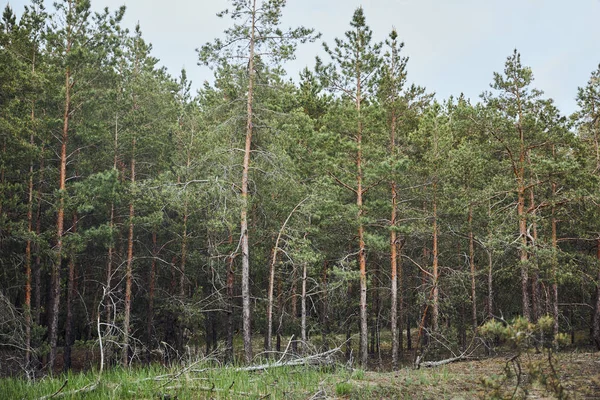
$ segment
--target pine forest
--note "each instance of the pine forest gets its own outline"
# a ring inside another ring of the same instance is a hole
[[[126,370],[162,365],[176,382],[198,362],[211,368],[271,371],[271,367],[343,370],[350,374],[422,369],[509,355],[498,362],[519,372],[483,385],[485,396],[501,398],[509,382],[514,399],[544,388],[558,398],[568,398],[570,388],[557,368],[563,350],[595,354],[583,377],[599,377],[600,319],[600,66],[578,88],[576,112],[566,116],[536,84],[534,73],[516,48],[490,76],[478,100],[459,95],[440,100],[433,89],[407,83],[412,68],[399,33],[391,26],[386,37],[374,37],[365,10],[357,8],[336,40],[323,43],[317,27],[283,26],[285,0],[228,0],[229,8],[218,15],[230,26],[212,37],[198,38],[197,68],[210,68],[215,77],[195,92],[184,68],[176,78],[159,64],[139,25],[130,31],[121,25],[126,7],[94,13],[89,0],[60,0],[50,7],[41,0],[30,0],[18,19],[9,5],[4,9],[0,30],[0,372],[0,393],[10,385],[72,372]],[[180,398],[280,398],[281,392],[216,386],[213,378]],[[371,398],[344,380],[328,390],[317,382],[311,393],[287,389],[287,398]],[[325,51],[295,77],[286,72],[285,65],[306,42],[321,42]],[[92,395],[101,380],[80,389],[61,378],[39,398]],[[155,386],[152,393],[139,397],[132,390],[97,398],[179,398]],[[403,398],[399,393],[374,392],[372,398]],[[531,364],[545,377],[535,390],[535,376]],[[600,393],[600,379],[593,380],[591,392]],[[538,361],[525,363],[526,354]]]

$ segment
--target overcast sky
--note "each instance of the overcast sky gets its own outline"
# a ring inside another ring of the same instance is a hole
[[[405,44],[404,53],[410,57],[408,68],[408,80],[435,92],[440,100],[462,92],[474,102],[478,100],[480,93],[489,88],[494,71],[501,72],[506,58],[516,47],[522,55],[522,62],[532,68],[535,77],[534,86],[544,91],[546,96],[554,99],[563,113],[571,113],[576,109],[575,98],[578,86],[584,86],[600,62],[600,0],[324,0],[287,0],[283,22],[284,27],[302,25],[313,28],[322,33],[322,40],[332,44],[334,37],[343,37],[356,7],[363,6],[367,22],[373,31],[375,40],[383,40],[394,25]],[[228,0],[92,0],[92,6],[96,11],[108,6],[112,11],[124,3],[127,7],[124,24],[131,28],[139,21],[146,41],[153,44],[154,53],[174,76],[185,67],[196,88],[212,77],[211,70],[197,64],[196,49],[206,42],[222,36],[223,30],[230,25],[230,20],[217,18],[215,14],[229,6]],[[306,66],[313,67],[316,54],[323,56],[322,43],[300,45],[296,60],[288,64],[287,69],[290,76],[295,79],[299,70]],[[10,0],[11,5],[18,15],[28,0]]]

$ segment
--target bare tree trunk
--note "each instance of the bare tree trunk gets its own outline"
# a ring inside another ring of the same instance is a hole
[[[63,367],[63,371],[68,371],[71,367],[71,348],[74,341],[73,336],[73,304],[75,296],[75,271],[76,267],[75,258],[75,254],[71,254],[69,258],[68,270],[67,293],[67,297],[66,301],[67,311],[65,326],[65,344],[63,357],[64,361]],[[75,234],[78,221],[78,219],[76,212],[73,216],[73,226],[72,230]]]
[[[304,263],[303,266],[302,280],[301,307],[301,329],[302,349],[304,354],[306,349],[307,339],[307,314],[306,316],[307,310],[306,306],[307,294],[307,289],[306,285],[307,277],[307,263]]]
[[[553,252],[552,257],[552,310],[554,322],[553,325],[553,332],[555,339],[559,332],[559,320],[558,297],[558,283],[557,279],[558,267],[558,262],[557,255],[558,257],[557,226],[557,222],[555,206],[553,204],[551,211],[552,215],[551,219],[552,241],[552,248]],[[556,183],[552,182],[552,189],[553,201],[555,201],[556,187]]]
[[[108,248],[106,275],[106,292],[108,296],[110,296],[112,291],[112,280],[114,257],[115,250],[113,238],[113,232],[115,224],[115,206],[114,201],[111,201],[110,218],[109,225],[111,236]],[[118,171],[117,167],[118,157],[118,115],[115,115],[114,151],[113,160],[113,169],[117,175],[118,180]],[[109,298],[105,306],[106,314],[106,324],[109,325],[113,323],[112,318],[112,302]],[[107,345],[107,353],[109,359],[111,356],[111,346]]]
[[[188,196],[186,191],[184,203],[183,220],[183,227],[181,249],[180,271],[179,294],[182,299],[185,297],[185,273],[187,254],[187,248],[188,234],[187,230],[188,214]]]
[[[528,261],[527,238],[527,218],[525,212],[525,204],[524,185],[519,183],[518,194],[518,199],[517,210],[519,218],[519,232],[521,241],[521,245],[519,250],[520,256],[521,279],[522,307],[523,317],[529,320],[531,320],[528,290],[528,284],[529,280],[528,275]]]
[[[488,202],[488,244],[489,248],[487,248],[488,264],[488,269],[487,284],[488,288],[487,313],[489,319],[492,319],[494,310],[493,307],[494,302],[493,283],[493,260],[492,235],[491,221],[492,215],[491,208],[491,204],[492,203]]]
[[[433,293],[432,316],[432,330],[436,333],[439,329],[439,286],[438,245],[438,236],[437,213],[437,182],[434,178],[433,187]]]
[[[26,244],[25,267],[25,302],[24,306],[25,324],[25,364],[28,369],[31,359],[31,338],[32,316],[31,298],[32,286],[32,243],[31,238],[33,231],[33,197],[34,187],[33,183],[34,171],[34,164],[31,160],[29,170],[28,192],[27,215],[27,223],[29,235]],[[33,149],[35,143],[35,137],[34,133],[35,127],[35,100],[32,103],[31,115],[32,131],[30,135],[30,144]],[[32,71],[35,74],[35,51],[33,52]]]
[[[356,164],[357,170],[356,204],[358,209],[357,222],[358,220],[358,239],[359,245],[358,258],[360,274],[360,300],[359,304],[360,314],[360,364],[366,368],[368,359],[368,328],[367,305],[367,285],[366,262],[366,254],[364,234],[364,226],[362,220],[364,212],[363,205],[363,177],[362,140],[363,128],[361,116],[361,81],[359,76],[357,76],[356,108],[358,115],[357,138],[356,136],[357,146]]]
[[[398,246],[397,278],[397,303],[398,307],[397,314],[397,328],[398,352],[397,359],[403,352],[404,341],[403,338],[403,329],[406,310],[404,297],[403,292],[403,278],[404,280],[403,265],[401,255],[404,245],[404,239],[402,239]]]
[[[61,142],[60,165],[59,190],[59,201],[57,213],[57,241],[55,249],[55,258],[52,266],[51,275],[51,306],[50,304],[51,318],[48,333],[50,349],[48,364],[49,369],[52,370],[55,364],[56,356],[56,349],[58,334],[58,323],[60,303],[60,271],[62,260],[62,250],[64,230],[64,210],[66,181],[67,149],[70,115],[71,90],[72,86],[70,68],[67,66],[65,74],[65,98],[63,120],[63,126]],[[66,54],[70,54],[71,44],[70,27],[67,41]],[[69,15],[71,12],[72,3],[69,2]]]
[[[231,253],[227,259],[227,294],[228,302],[227,325],[227,334],[226,357],[228,362],[233,362],[234,360],[233,342],[234,326],[234,291],[235,277],[233,267],[234,269],[234,255]],[[229,244],[232,244],[233,238],[231,234],[229,236]]]
[[[294,339],[292,343],[292,351],[294,354],[298,354],[298,343],[297,338],[299,337],[298,326],[298,302],[297,291],[298,269],[296,263],[294,263],[293,266],[291,282],[291,304],[290,308],[291,320],[293,329]]]
[[[133,198],[131,198],[129,206],[129,223],[128,244],[125,281],[125,302],[124,311],[123,334],[124,334],[122,346],[122,364],[125,368],[129,365],[130,319],[132,295],[133,275],[133,251],[134,229],[134,221],[135,211]],[[132,192],[135,185],[135,156],[136,140],[134,136],[132,140],[131,171],[131,184]]]
[[[35,264],[35,268],[33,273],[35,301],[34,322],[40,326],[41,320],[41,254],[39,244],[35,244],[35,249],[36,257]],[[41,231],[42,197],[42,188],[44,176],[44,157],[45,149],[43,145],[40,155],[40,171],[36,196],[37,205],[36,216],[36,237],[40,237]]]
[[[275,268],[277,253],[277,249],[278,248],[274,247],[271,253],[271,262],[269,268],[269,281],[268,294],[266,315],[267,321],[267,328],[265,333],[264,346],[265,352],[269,358],[272,348],[272,340],[273,318],[272,314],[273,304],[274,288],[275,272]]]
[[[155,297],[156,275],[156,259],[158,256],[157,233],[155,227],[152,232],[152,257],[149,280],[148,297],[147,333],[147,344],[150,350],[153,346],[154,318],[154,303]]]
[[[329,317],[328,280],[328,263],[326,259],[323,263],[322,276],[321,282],[322,282],[321,288],[322,298],[322,313],[321,320],[323,345],[324,351],[329,350],[329,336],[330,330],[329,321]],[[306,283],[306,278],[304,283]],[[306,296],[304,300],[306,301]]]
[[[272,320],[273,296],[275,272],[275,268],[277,260],[277,255],[279,248],[279,243],[286,227],[293,214],[308,198],[305,198],[296,205],[288,215],[281,227],[279,231],[272,251],[272,255],[269,270],[269,280],[268,295],[266,315],[267,319],[267,330],[265,336],[265,352],[270,353],[272,346]]]
[[[391,222],[392,226],[392,230],[390,234],[390,247],[391,253],[390,257],[391,265],[391,310],[390,310],[392,345],[392,365],[393,369],[397,369],[398,363],[399,342],[398,333],[398,323],[397,319],[398,315],[398,288],[397,265],[398,256],[397,251],[398,244],[397,243],[396,232],[394,228],[396,214],[395,210],[396,204],[395,182],[392,185],[392,218]]]
[[[241,227],[242,243],[241,247],[242,255],[242,309],[243,331],[244,353],[246,363],[250,363],[252,359],[251,326],[250,293],[249,281],[250,277],[249,248],[248,219],[248,186],[250,159],[253,128],[253,96],[255,76],[254,65],[254,54],[256,22],[256,0],[252,1],[252,10],[251,37],[249,45],[249,56],[248,65],[249,73],[247,105],[247,113],[246,136],[242,176],[241,195],[242,199],[241,210]]]
[[[283,313],[282,288],[282,284],[281,271],[278,271],[277,276],[277,318],[279,322],[277,325],[276,334],[276,351],[281,353],[281,338],[282,324],[281,324]]]
[[[472,324],[473,332],[475,332],[478,326],[477,319],[476,289],[476,269],[474,259],[474,240],[472,224],[473,214],[473,205],[469,204],[468,214],[469,236],[469,260],[471,280],[471,291],[472,313]]]
[[[593,324],[592,332],[593,340],[598,350],[600,350],[600,268],[598,268],[598,281],[596,293],[596,302],[594,311]],[[600,239],[597,239],[597,258],[600,263]]]
[[[533,256],[535,263],[532,273],[531,286],[532,319],[534,323],[540,318],[541,312],[539,290],[539,273],[537,257],[534,250]],[[533,186],[530,187],[530,207],[529,209],[531,213],[533,221],[532,220],[531,248],[535,250],[537,246],[537,229],[536,214],[536,210]]]

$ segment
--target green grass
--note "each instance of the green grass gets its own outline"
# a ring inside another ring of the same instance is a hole
[[[341,378],[336,371],[307,367],[282,367],[253,372],[243,371],[225,367],[215,368],[197,365],[188,371],[171,370],[156,366],[125,370],[117,368],[104,373],[95,390],[69,394],[72,391],[87,387],[97,382],[97,375],[93,372],[61,375],[53,378],[46,378],[35,381],[28,381],[24,379],[10,378],[0,380],[0,391],[3,399],[33,399],[54,394],[67,382],[66,386],[61,391],[62,398],[73,399],[150,399],[165,398],[178,399],[239,398],[260,398],[264,397],[292,399],[304,399],[319,391],[324,384],[332,388]]]
[[[288,366],[257,371],[243,371],[234,366],[220,366],[214,363],[197,364],[186,369],[181,366],[170,369],[158,365],[128,369],[114,368],[104,372],[97,387],[93,391],[75,393],[74,391],[96,383],[98,378],[97,371],[59,375],[31,381],[20,378],[0,379],[0,399],[36,399],[54,394],[67,382],[56,398],[67,399],[169,399],[173,400],[194,399],[308,399],[317,394],[333,399],[430,399],[489,398],[491,394],[490,388],[482,384],[482,379],[502,378],[507,357],[500,357],[444,365],[439,368],[414,369],[407,367],[392,372],[379,372],[362,369],[351,369],[341,365],[333,367]],[[600,367],[595,353],[567,352],[557,354],[556,367],[565,386],[573,391],[573,397],[583,397],[600,392]],[[545,394],[544,388],[530,388],[541,396]],[[532,353],[526,355],[536,361],[544,357]]]

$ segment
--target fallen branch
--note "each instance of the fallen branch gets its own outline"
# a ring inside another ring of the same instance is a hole
[[[417,359],[415,363],[417,369],[421,367],[421,366],[427,368],[435,367],[460,361],[471,359],[472,358],[468,356],[463,354],[456,357],[454,357],[438,361],[432,361],[420,362],[420,357],[417,357]]]
[[[91,384],[78,389],[66,392],[61,392],[66,386],[69,380],[66,380],[58,391],[51,395],[41,397],[39,400],[47,400],[52,398],[65,397],[63,396],[73,397],[78,394],[92,391],[96,389],[99,383],[99,380]]]
[[[300,358],[282,361],[281,358],[278,362],[245,367],[236,368],[234,371],[257,371],[287,366],[314,365],[330,365],[334,363],[334,360],[330,357],[334,354],[340,351],[340,347],[321,353]]]

